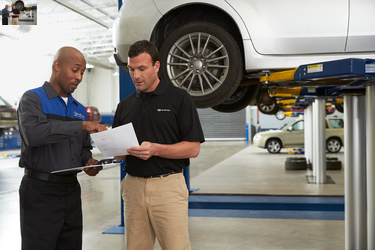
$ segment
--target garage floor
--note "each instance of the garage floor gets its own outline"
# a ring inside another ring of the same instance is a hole
[[[202,144],[200,156],[191,160],[190,173],[191,177],[190,184],[192,189],[200,189],[192,193],[192,199],[199,196],[219,194],[249,196],[253,199],[267,197],[281,199],[285,197],[313,196],[344,197],[344,170],[326,172],[331,177],[336,184],[307,184],[306,175],[310,175],[312,171],[286,171],[284,166],[285,158],[293,156],[300,157],[304,155],[290,155],[284,149],[280,154],[272,155],[265,150],[246,145],[245,141],[237,141],[215,142],[209,141]],[[292,249],[325,249],[329,250],[344,249],[344,237],[345,227],[343,217],[343,212],[332,212],[321,217],[297,211],[247,211],[247,213],[230,210],[223,211],[211,210],[202,211],[191,209],[189,213],[189,227],[192,249],[213,249],[218,250],[239,249],[265,249],[269,250]],[[121,224],[120,205],[120,169],[116,167],[103,170],[97,177],[90,177],[83,174],[78,175],[82,188],[82,196],[84,220],[84,242],[83,249],[91,250],[98,249],[126,249],[123,234],[102,234],[107,230]],[[18,187],[23,171],[17,167],[18,159],[2,159],[0,155],[0,222],[0,249],[20,249],[18,198]],[[343,163],[344,154],[342,149],[340,153],[326,156],[338,157]],[[93,150],[96,157],[101,158],[100,152]],[[154,249],[161,249],[157,242]]]

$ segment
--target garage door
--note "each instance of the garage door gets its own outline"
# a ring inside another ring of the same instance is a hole
[[[246,140],[246,116],[245,109],[234,113],[226,113],[218,112],[210,108],[205,109],[197,109],[199,115],[203,130],[206,140]]]

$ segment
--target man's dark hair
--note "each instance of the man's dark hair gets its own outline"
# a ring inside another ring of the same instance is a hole
[[[151,42],[146,40],[141,40],[134,43],[134,44],[130,46],[128,53],[128,57],[130,58],[135,57],[145,52],[146,53],[150,55],[152,59],[152,64],[154,65],[156,61],[159,61],[159,54],[158,50],[155,45]]]

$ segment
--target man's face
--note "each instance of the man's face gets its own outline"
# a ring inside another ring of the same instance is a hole
[[[5,9],[8,9],[9,6],[7,5],[5,5]]]
[[[16,7],[17,6],[13,5],[13,9],[16,9]]]
[[[128,59],[128,66],[130,75],[137,90],[147,93],[147,92],[151,92],[155,90],[159,82],[158,74],[160,63],[158,60],[153,66],[152,63],[152,59],[149,54],[145,52],[137,56]]]
[[[61,96],[65,97],[74,92],[74,91],[82,80],[84,72],[86,67],[86,63],[85,59],[80,55],[70,57],[68,60],[60,61],[56,61],[57,67],[57,82],[62,91]]]

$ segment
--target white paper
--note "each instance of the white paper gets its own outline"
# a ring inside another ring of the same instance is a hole
[[[85,168],[99,167],[102,166],[103,168],[113,166],[118,166],[122,163],[112,163],[108,164],[94,165],[78,167],[74,168],[70,168],[66,169],[53,171],[51,172],[52,174],[57,173],[69,171],[82,170]]]
[[[128,155],[127,150],[128,149],[134,146],[139,146],[139,145],[132,123],[130,123],[114,128],[101,132],[91,134],[91,137],[94,142],[96,146],[103,155],[105,157],[111,157],[124,155]]]

